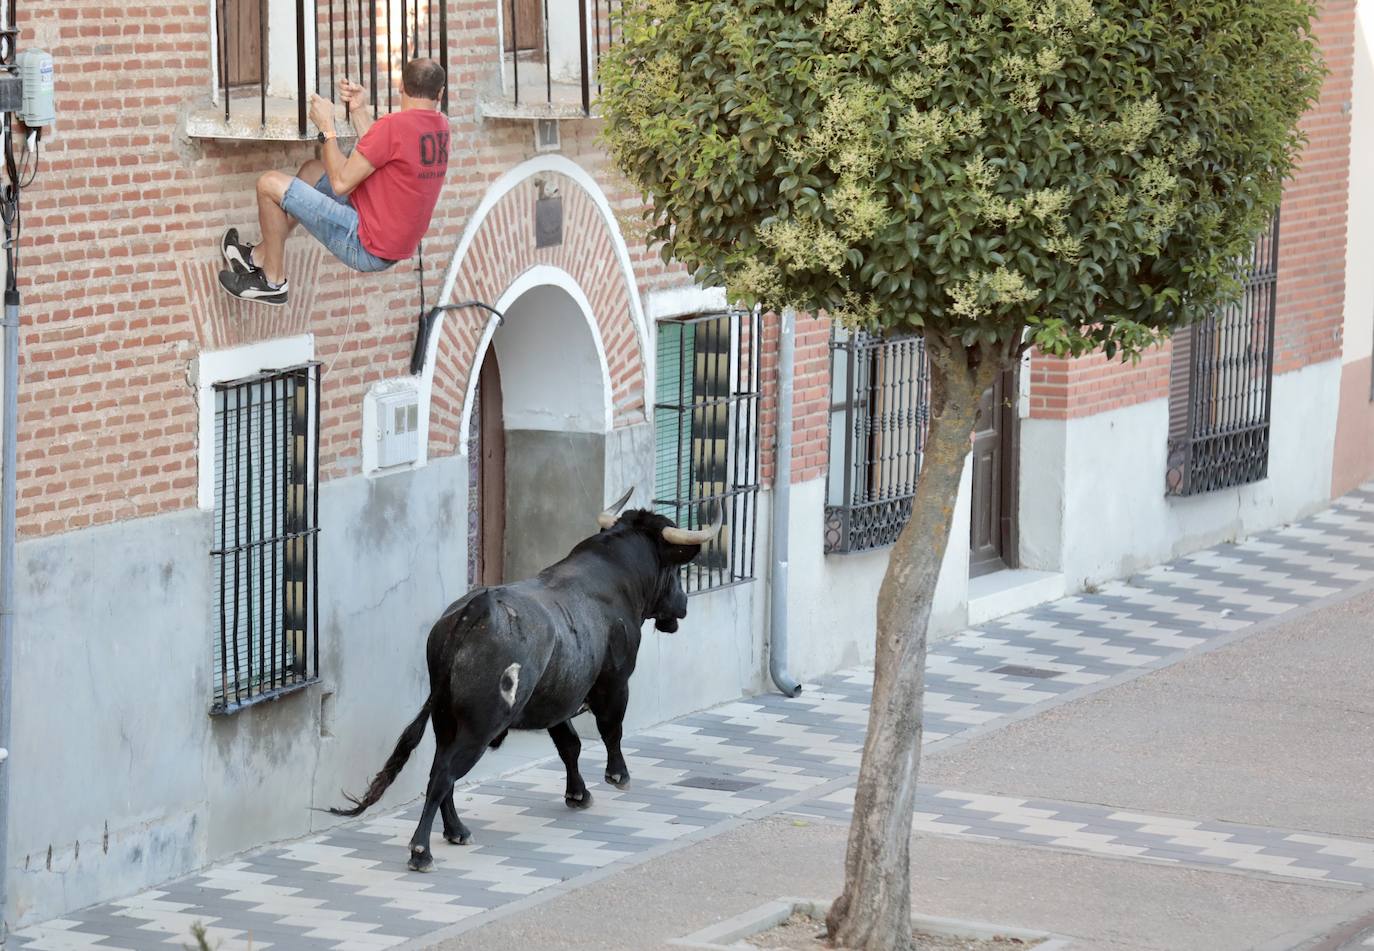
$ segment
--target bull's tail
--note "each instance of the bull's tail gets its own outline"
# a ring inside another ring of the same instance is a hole
[[[344,793],[345,797],[354,805],[350,809],[330,808],[329,812],[335,815],[351,817],[357,816],[378,801],[394,781],[423,737],[426,724],[430,716],[432,698],[427,698],[419,713],[401,734],[395,748],[382,769],[373,779],[366,792],[360,799]]]

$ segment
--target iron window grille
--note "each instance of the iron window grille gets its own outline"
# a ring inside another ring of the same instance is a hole
[[[1280,223],[1277,216],[1256,243],[1245,274],[1242,299],[1175,335],[1172,354],[1166,495],[1191,496],[1266,479],[1269,452]]]
[[[909,520],[929,421],[930,375],[922,337],[911,335],[883,337],[833,328],[830,346],[831,404],[829,418],[829,455],[824,544],[826,553],[848,553],[876,549],[893,544]]]
[[[721,531],[683,571],[682,586],[690,594],[754,580],[757,498],[759,487],[758,419],[759,317],[752,312],[730,311],[661,322],[657,325],[656,399],[654,416],[656,451],[654,509],[683,527],[698,528],[708,523],[718,503],[725,519]]]
[[[254,97],[261,124],[267,126],[269,97],[289,96],[295,100],[297,133],[301,139],[307,138],[309,93],[313,92],[336,102],[339,81],[345,77],[368,87],[374,115],[381,116],[399,106],[395,91],[401,70],[411,58],[432,57],[448,72],[447,0],[214,0],[215,99],[222,104],[227,124],[235,106],[252,109]],[[269,73],[268,20],[275,27],[294,19],[293,80],[286,89],[281,79],[274,84]],[[444,88],[442,110],[449,113],[449,91]],[[294,17],[280,8],[289,3]]]
[[[600,92],[598,69],[602,53],[616,38],[613,22],[621,0],[501,0],[501,89],[519,115],[567,118],[593,116],[593,101]],[[489,103],[483,107],[486,114],[500,116],[503,111]]]
[[[212,714],[227,713],[319,680],[318,573],[319,363],[309,364],[215,385],[215,497],[213,558],[215,626]]]

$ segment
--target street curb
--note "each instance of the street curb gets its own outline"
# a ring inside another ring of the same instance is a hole
[[[1351,941],[1374,927],[1374,892],[1365,892],[1360,896],[1323,915],[1309,920],[1300,927],[1252,947],[1249,951],[1339,951],[1350,946]]]
[[[783,897],[682,938],[669,940],[667,944],[706,951],[736,951],[753,947],[743,940],[786,921],[795,912],[802,912],[814,918],[824,919],[832,902]],[[1033,946],[1040,951],[1062,951],[1072,946],[1069,938],[1049,932],[968,920],[913,914],[911,920],[914,927],[933,935],[985,939],[1000,935],[1030,941],[1038,940],[1043,943]]]

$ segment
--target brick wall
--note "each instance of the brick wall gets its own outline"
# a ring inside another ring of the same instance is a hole
[[[197,409],[188,370],[199,351],[308,331],[315,335],[317,356],[327,366],[322,401],[322,470],[327,479],[359,471],[362,395],[377,380],[406,374],[418,308],[418,278],[411,260],[382,275],[354,275],[304,237],[293,238],[288,250],[293,303],[279,311],[231,303],[215,286],[218,234],[231,223],[256,236],[253,184],[261,170],[292,169],[315,155],[313,144],[188,140],[179,132],[182,111],[209,93],[211,39],[206,5],[199,3],[113,5],[104,0],[22,1],[19,15],[24,45],[50,49],[57,63],[58,134],[45,143],[41,172],[24,195],[24,237],[20,281],[23,298],[18,529],[25,538],[190,507],[195,504]],[[432,302],[468,217],[493,180],[534,153],[531,123],[476,120],[476,88],[488,78],[497,43],[494,9],[486,0],[449,0],[452,137],[449,178],[425,245],[427,297]],[[620,215],[631,216],[638,200],[610,171],[594,139],[596,122],[563,123],[563,153],[595,175]],[[468,369],[450,337],[470,315],[451,320],[440,356],[447,362],[436,381],[437,449],[450,453],[456,445],[457,399]],[[641,292],[687,279],[632,242],[631,251]],[[637,410],[631,391],[639,360],[622,347],[609,355],[618,375],[617,412],[625,418]],[[604,257],[604,234],[590,236],[593,253]],[[576,255],[580,236],[567,234],[567,252]]]
[[[792,467],[791,480],[794,484],[824,477],[828,461],[829,355],[830,322],[825,316],[798,315],[793,336],[795,340]],[[775,469],[773,452],[776,436],[777,349],[780,321],[776,314],[767,314],[764,319],[760,373],[762,396],[760,406],[760,445],[765,450],[761,462],[761,477],[766,484],[772,484]]]
[[[1344,290],[1346,218],[1350,147],[1350,115],[1355,5],[1353,0],[1334,0],[1323,5],[1316,30],[1329,71],[1318,105],[1301,121],[1309,140],[1296,176],[1287,186],[1282,210],[1274,373],[1283,373],[1340,356]],[[1034,355],[1031,369],[1031,415],[1036,418],[1059,419],[1083,417],[1165,397],[1168,393],[1169,347],[1148,353],[1137,365],[1122,365],[1097,355],[1074,361]]]

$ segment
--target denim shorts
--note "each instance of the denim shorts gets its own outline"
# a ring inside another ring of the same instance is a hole
[[[281,208],[298,221],[331,252],[350,268],[362,272],[374,272],[387,270],[397,262],[376,257],[359,242],[359,215],[346,196],[337,196],[330,185],[328,175],[323,175],[313,188],[299,178],[293,178],[281,202]]]

